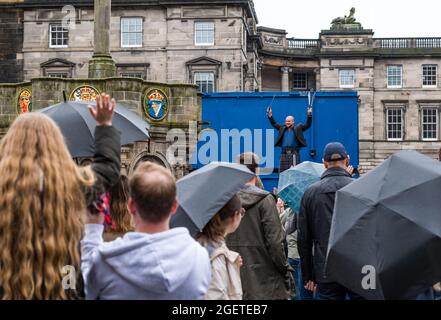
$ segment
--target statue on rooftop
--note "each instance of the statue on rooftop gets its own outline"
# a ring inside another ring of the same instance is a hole
[[[331,22],[332,26],[331,29],[333,28],[337,28],[346,25],[356,25],[360,27],[361,29],[361,24],[358,22],[356,20],[354,16],[355,14],[355,9],[353,6],[350,11],[350,12],[349,16],[340,17],[336,18]]]

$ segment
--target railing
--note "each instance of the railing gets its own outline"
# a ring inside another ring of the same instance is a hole
[[[374,38],[372,43],[369,44],[374,48],[385,49],[441,49],[441,37],[426,37],[422,38]],[[303,39],[287,38],[287,49],[302,50],[315,50],[320,49],[321,45],[321,41],[317,39]]]
[[[319,40],[315,39],[287,39],[289,49],[315,49],[319,48]]]
[[[384,49],[398,49],[417,48],[430,49],[441,48],[441,38],[378,38],[373,40],[377,43],[375,46]]]
[[[417,38],[416,40],[415,38],[416,44],[416,48],[441,48],[441,38]]]

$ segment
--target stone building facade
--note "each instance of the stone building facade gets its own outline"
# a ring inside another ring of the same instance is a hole
[[[23,0],[0,0],[0,83],[10,82],[13,83],[23,81],[23,55],[22,51],[23,47],[23,11],[15,6]]]
[[[252,91],[258,88],[257,68],[258,60],[257,53],[256,30],[257,18],[251,1],[167,1],[113,0],[110,27],[110,52],[116,63],[118,76],[139,77],[149,81],[168,83],[197,83],[203,91]],[[24,34],[22,53],[23,57],[23,77],[25,81],[37,77],[48,76],[74,78],[87,78],[90,58],[93,52],[94,32],[94,20],[93,1],[63,0],[47,1],[25,0],[15,8],[23,10]]]
[[[168,97],[168,112],[163,120],[150,123],[149,129],[150,139],[144,142],[138,142],[123,146],[121,154],[122,166],[122,173],[130,174],[139,163],[145,161],[152,161],[170,169],[179,178],[189,172],[188,159],[189,155],[194,151],[195,145],[191,140],[192,130],[197,132],[201,109],[201,97],[195,85],[185,84],[171,84],[147,82],[140,79],[115,77],[103,79],[61,79],[46,77],[34,78],[30,81],[13,84],[0,84],[0,136],[4,134],[11,123],[18,116],[19,98],[22,92],[26,90],[32,94],[32,111],[36,111],[45,107],[59,103],[63,101],[63,91],[68,98],[78,88],[86,85],[95,88],[98,93],[105,92],[109,94],[122,104],[146,120],[146,126],[150,120],[146,118],[144,110],[146,95],[153,90],[160,90]],[[176,158],[176,161],[170,161],[167,152],[171,145],[177,147],[180,143],[187,149],[187,157]],[[89,158],[76,159],[80,165],[91,163]],[[168,136],[170,129],[182,129],[178,133]]]
[[[110,51],[115,62],[118,77],[133,78],[149,82],[198,84],[201,91],[235,92],[246,91],[338,91],[353,90],[359,93],[359,116],[360,166],[366,171],[376,166],[395,151],[411,148],[435,157],[441,145],[440,131],[441,89],[440,82],[441,38],[374,38],[374,31],[357,26],[350,30],[332,28],[321,32],[317,39],[305,39],[287,38],[287,31],[257,26],[258,22],[252,0],[229,0],[219,1],[197,0],[170,1],[136,0],[113,0],[110,24]],[[94,21],[93,0],[0,0],[0,82],[29,82],[42,77],[59,77],[86,80],[94,44]],[[141,109],[142,102],[125,98],[132,94],[116,91],[117,97]],[[181,114],[185,111],[184,104],[176,95]],[[13,116],[1,112],[3,121]],[[166,126],[179,125],[171,120]]]
[[[360,166],[365,171],[373,168],[393,153],[403,149],[413,149],[438,158],[438,151],[441,146],[440,127],[441,95],[440,73],[441,59],[441,38],[373,38],[373,31],[360,28],[353,30],[323,30],[317,39],[304,39],[286,38],[286,31],[266,28],[258,28],[263,46],[259,52],[262,63],[262,91],[297,91],[310,90],[333,91],[356,90],[359,95],[359,132]]]

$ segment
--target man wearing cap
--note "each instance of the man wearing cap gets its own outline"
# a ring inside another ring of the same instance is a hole
[[[277,147],[281,147],[282,151],[280,161],[279,172],[282,172],[288,169],[292,166],[300,163],[300,149],[307,146],[306,140],[304,137],[303,132],[309,129],[312,124],[312,107],[308,108],[307,124],[295,124],[295,119],[292,115],[287,117],[284,125],[278,124],[273,117],[271,106],[267,111],[267,115],[273,127],[278,130],[278,136],[275,145]]]
[[[319,299],[328,300],[344,300],[348,294],[350,299],[362,299],[362,298],[339,284],[331,282],[326,279],[325,268],[325,262],[327,251],[336,192],[353,181],[349,172],[349,157],[344,146],[340,143],[334,142],[329,144],[325,147],[323,159],[324,165],[327,170],[323,173],[321,180],[310,186],[305,192],[302,198],[298,220],[298,248],[301,264],[301,270],[305,288],[310,291],[317,291]]]

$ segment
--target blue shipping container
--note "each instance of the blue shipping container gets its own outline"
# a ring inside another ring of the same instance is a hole
[[[309,92],[274,93],[270,92],[263,93],[222,93],[204,94],[202,101],[202,121],[208,123],[200,137],[196,153],[192,157],[193,168],[198,168],[210,161],[222,161],[235,162],[240,152],[253,151],[265,160],[262,167],[263,174],[261,177],[266,189],[270,191],[277,186],[280,148],[274,148],[274,142],[277,136],[277,132],[271,125],[266,115],[267,108],[271,105],[273,110],[273,116],[278,123],[283,124],[287,116],[291,115],[295,117],[295,123],[306,123]],[[345,145],[350,156],[352,165],[358,167],[359,160],[358,127],[358,92],[316,92],[313,108],[313,123],[311,128],[304,133],[309,147],[301,148],[301,161],[322,162],[322,153],[326,144],[333,141],[339,141]],[[234,137],[239,137],[234,144]],[[275,168],[274,173],[268,172]]]

